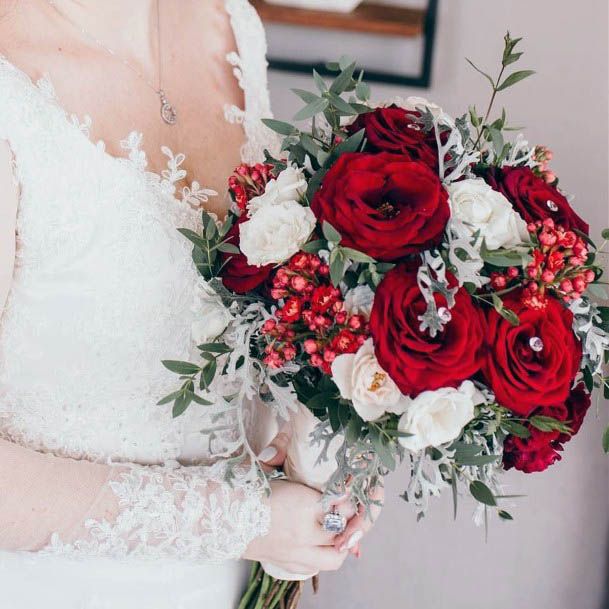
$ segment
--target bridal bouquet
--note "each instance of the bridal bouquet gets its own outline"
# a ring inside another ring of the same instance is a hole
[[[522,54],[515,49],[519,41],[507,35],[498,78],[483,73],[492,86],[490,105],[482,115],[473,105],[459,118],[452,118],[438,106],[418,97],[371,104],[369,87],[347,58],[329,66],[337,75],[330,84],[314,73],[316,91],[295,90],[305,105],[294,118],[307,126],[266,119],[264,124],[284,137],[280,159],[268,155],[265,164],[239,167],[229,181],[234,206],[224,223],[203,212],[203,232],[181,231],[192,243],[195,263],[237,324],[248,323],[246,349],[261,398],[287,418],[299,412],[319,464],[327,463],[325,478],[316,482],[329,500],[348,491],[357,504],[369,509],[371,492],[396,465],[405,463],[408,479],[403,497],[423,516],[431,497],[451,488],[455,511],[462,490],[479,502],[476,517],[485,522],[490,511],[510,521],[499,475],[512,467],[525,473],[540,472],[560,459],[565,444],[578,432],[591,401],[593,387],[609,387],[603,368],[609,349],[609,308],[594,304],[592,296],[604,297],[597,249],[589,236],[589,226],[574,210],[549,166],[553,154],[543,146],[530,146],[521,135],[512,140],[505,110],[492,118],[497,95],[532,74],[529,70],[511,71]],[[182,373],[183,388],[171,395],[178,415],[193,401],[205,404],[205,395],[230,366],[237,367],[244,354],[227,338],[234,329],[199,345],[201,362],[164,362],[169,368]],[[609,434],[606,430],[603,445],[609,451]],[[308,482],[307,472],[300,472],[297,479]]]

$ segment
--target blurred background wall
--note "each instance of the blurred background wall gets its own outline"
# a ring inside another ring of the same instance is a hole
[[[471,520],[473,504],[462,501],[457,522],[452,521],[452,503],[449,495],[435,502],[428,516],[417,524],[412,509],[397,496],[405,487],[405,472],[395,474],[387,484],[387,504],[378,526],[364,541],[362,559],[350,559],[341,573],[323,576],[318,597],[308,594],[302,609],[342,607],[353,609],[568,609],[609,609],[607,586],[609,582],[609,457],[602,454],[600,438],[608,419],[608,405],[601,400],[592,410],[581,433],[566,447],[563,460],[541,475],[507,474],[508,492],[526,494],[507,508],[516,519],[512,522],[491,521],[488,541]],[[525,37],[522,46],[526,53],[519,67],[536,69],[539,74],[508,90],[498,102],[507,106],[513,124],[524,125],[529,141],[549,145],[555,153],[554,167],[564,189],[576,195],[575,205],[597,231],[608,224],[608,0],[441,0],[432,86],[426,91],[374,85],[375,98],[414,94],[434,99],[453,115],[461,114],[471,102],[486,108],[489,84],[466,64],[465,55],[494,75],[501,54],[504,31]],[[291,87],[310,87],[309,78],[281,73],[271,73],[271,90],[277,118],[290,118],[298,107],[298,100],[288,91]],[[321,32],[298,41],[313,48],[322,36],[332,36],[331,32]],[[285,48],[292,48],[288,32],[283,32]]]

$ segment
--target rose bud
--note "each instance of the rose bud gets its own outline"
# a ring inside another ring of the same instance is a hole
[[[585,272],[585,278],[588,283],[592,283],[595,280],[596,276],[593,270],[589,269]]]
[[[507,276],[511,279],[517,278],[519,274],[519,270],[515,267],[509,267],[507,271]]]
[[[561,281],[560,285],[560,289],[564,292],[568,294],[572,292],[573,290],[573,286],[572,282],[568,279],[565,279]]]

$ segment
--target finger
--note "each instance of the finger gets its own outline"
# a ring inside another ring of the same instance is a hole
[[[346,551],[340,552],[333,547],[307,547],[302,552],[302,558],[299,560],[310,566],[310,570],[325,571],[336,571],[342,566],[348,554]]]
[[[266,470],[270,469],[274,469],[283,465],[287,456],[287,452],[290,440],[290,435],[287,427],[284,426],[267,447],[262,450],[258,456],[259,461],[261,461]]]
[[[354,549],[364,536],[372,527],[374,523],[379,516],[384,498],[384,489],[380,486],[374,489],[370,495],[370,500],[382,504],[380,505],[372,504],[368,512],[364,506],[360,506],[358,514],[350,520],[344,532],[335,538],[335,547],[340,550],[350,551]]]

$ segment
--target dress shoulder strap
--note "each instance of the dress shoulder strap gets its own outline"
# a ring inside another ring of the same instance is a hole
[[[245,108],[241,109],[234,106],[227,106],[226,111],[227,119],[233,122],[242,122],[247,140],[242,150],[242,160],[248,164],[263,161],[265,148],[276,155],[279,150],[279,138],[259,121],[263,118],[272,118],[267,72],[268,64],[266,59],[267,45],[266,36],[263,25],[256,11],[247,0],[225,0],[225,6],[230,19],[237,47],[237,52],[230,53],[227,58],[233,66],[234,73],[244,93]]]

